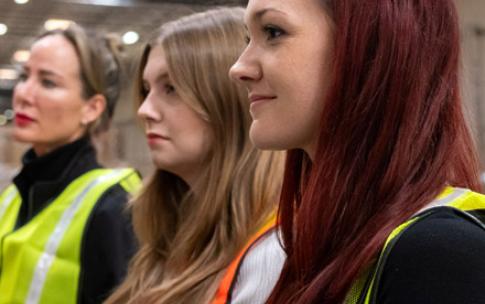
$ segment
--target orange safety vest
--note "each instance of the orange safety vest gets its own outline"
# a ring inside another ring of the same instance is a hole
[[[275,228],[276,224],[276,216],[272,216],[264,226],[254,234],[246,245],[228,267],[226,273],[222,279],[213,299],[211,304],[226,304],[230,303],[231,296],[236,280],[239,270],[246,255],[253,246],[255,244],[264,236],[271,232]]]

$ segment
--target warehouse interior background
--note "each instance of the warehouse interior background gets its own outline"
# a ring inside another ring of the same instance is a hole
[[[136,59],[143,44],[160,24],[187,14],[223,5],[232,6],[244,6],[247,0],[77,0],[0,0],[0,187],[4,187],[18,171],[22,155],[28,147],[13,140],[11,134],[13,113],[11,109],[12,90],[17,80],[19,68],[28,56],[28,49],[34,38],[46,28],[60,26],[73,22],[92,30],[118,34],[123,41],[128,57],[126,61],[129,75],[133,75]],[[468,117],[471,122],[480,153],[482,168],[485,172],[485,0],[455,0],[460,16],[463,49],[462,92]],[[111,130],[96,140],[100,161],[109,166],[134,166],[146,177],[152,169],[151,161],[143,133],[135,118],[135,112],[130,89],[127,85],[118,104]]]

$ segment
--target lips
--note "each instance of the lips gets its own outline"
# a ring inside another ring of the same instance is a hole
[[[155,133],[150,132],[146,134],[147,138],[150,139],[163,139],[168,140],[169,138],[165,136]]]
[[[254,120],[255,118],[256,112],[260,105],[264,104],[277,98],[273,95],[258,94],[252,93],[248,95],[249,99],[250,105],[249,111]]]
[[[251,94],[250,93],[249,98],[250,103],[253,103],[265,100],[269,100],[274,99],[277,97],[275,96],[268,95],[256,94]]]
[[[21,113],[16,113],[15,118],[15,122],[17,126],[25,126],[35,121],[34,120],[32,117],[31,117],[25,114]]]
[[[163,135],[161,135],[157,133],[150,132],[146,134],[147,139],[148,143],[150,146],[154,145],[158,142],[166,140],[169,140],[169,138]]]

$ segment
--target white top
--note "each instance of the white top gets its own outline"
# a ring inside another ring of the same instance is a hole
[[[231,304],[264,304],[269,296],[278,279],[286,257],[285,253],[279,242],[277,231],[273,230],[256,242],[246,255],[243,260],[237,276],[235,285],[232,293]]]

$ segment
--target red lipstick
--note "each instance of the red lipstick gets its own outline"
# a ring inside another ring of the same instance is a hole
[[[16,113],[15,118],[15,123],[16,125],[21,127],[26,126],[33,122],[34,120],[34,119],[27,115],[20,113]]]

